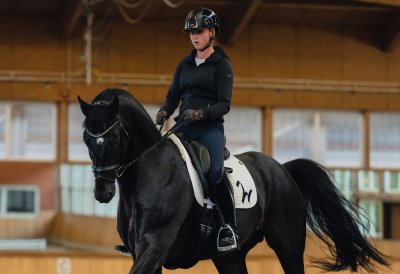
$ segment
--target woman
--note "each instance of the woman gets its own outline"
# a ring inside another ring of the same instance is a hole
[[[178,64],[165,101],[156,117],[157,124],[163,124],[173,113],[180,103],[179,114],[175,119],[177,123],[174,127],[181,123],[186,122],[186,124],[181,126],[177,132],[182,133],[185,138],[195,140],[205,145],[210,153],[211,167],[208,177],[214,197],[222,215],[223,224],[220,231],[218,246],[218,251],[230,251],[238,248],[238,239],[236,223],[236,218],[233,194],[224,171],[223,172],[225,139],[224,135],[223,116],[229,112],[232,92],[233,78],[231,64],[223,49],[214,45],[215,37],[219,34],[220,28],[218,16],[211,10],[206,8],[196,8],[186,16],[184,31],[190,34],[190,39],[194,47],[193,51]]]

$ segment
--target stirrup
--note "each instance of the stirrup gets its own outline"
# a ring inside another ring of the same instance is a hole
[[[217,238],[217,250],[220,252],[228,251],[232,251],[238,249],[238,241],[236,235],[236,234],[232,228],[229,224],[225,224],[220,227]],[[223,230],[229,230],[228,234],[229,233],[231,233],[233,240],[233,244],[232,244],[228,246],[220,246],[220,237],[221,231],[225,231]]]

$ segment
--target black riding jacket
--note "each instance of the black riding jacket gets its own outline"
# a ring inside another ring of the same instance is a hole
[[[201,109],[204,111],[204,120],[213,120],[217,119],[223,121],[223,115],[229,112],[232,94],[233,78],[231,63],[229,59],[222,49],[218,46],[214,48],[215,51],[201,64],[197,67],[195,61],[196,52],[194,49],[191,54],[183,59],[177,66],[175,73],[164,103],[161,109],[166,111],[169,117],[176,109],[180,101],[182,102],[179,111],[179,116],[175,119],[177,120],[182,116],[185,110],[190,109],[196,110]]]

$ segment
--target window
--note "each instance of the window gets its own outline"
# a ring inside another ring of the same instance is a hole
[[[56,126],[56,108],[54,103],[39,103],[17,102],[11,103],[0,103],[0,157],[4,159],[14,159],[51,160],[55,160]]]
[[[398,171],[384,171],[384,191],[390,193],[400,193],[400,172]]]
[[[362,198],[370,196],[378,195],[380,181],[379,180],[381,177],[379,172],[356,170],[334,170],[333,173],[338,187],[348,200],[353,200],[353,195],[363,194],[362,196],[358,196],[359,200],[358,201],[360,216],[358,216],[367,230],[366,232],[375,237],[382,237],[382,223],[383,215],[382,202],[378,200],[374,200],[373,198]]]
[[[15,216],[20,216],[24,217],[29,216],[36,216],[39,211],[39,188],[32,186],[0,186],[0,216],[6,217]]]
[[[298,158],[308,158],[319,162],[324,165],[331,166],[360,167],[362,162],[362,114],[355,112],[321,111],[299,110],[277,110],[274,112],[273,131],[273,148],[274,156],[279,162],[284,162]]]
[[[358,188],[360,191],[371,192],[378,192],[379,190],[379,174],[373,171],[365,171],[362,170],[358,171]]]
[[[160,106],[154,105],[146,105],[142,106],[144,107],[149,115],[155,124],[155,119],[158,112],[160,108]]]
[[[234,154],[240,153],[248,151],[261,151],[262,143],[262,115],[261,110],[257,108],[237,107],[233,107],[229,113],[225,117],[224,129],[226,137],[227,147],[230,151]]]
[[[90,165],[73,164],[71,165],[65,164],[60,166],[61,201],[61,208],[63,213],[82,215],[108,217],[116,217],[118,201],[119,197],[118,184],[116,184],[116,191],[115,196],[108,204],[101,204],[95,199],[93,191],[94,187],[94,177]]]
[[[0,103],[0,158],[5,158],[6,154],[6,122],[7,118],[6,111],[6,104],[4,103]]]
[[[366,228],[368,233],[372,236],[375,237],[382,237],[382,203],[379,201],[366,199],[362,199],[359,201],[359,205],[361,209],[361,220]]]
[[[81,111],[79,104],[69,104],[69,123],[68,130],[69,134],[68,157],[69,160],[86,161],[90,161],[89,154],[86,146],[83,141],[83,131],[82,124],[84,120],[84,116]]]
[[[321,112],[321,130],[319,135],[321,140],[320,147],[320,161],[326,165],[331,166],[360,167],[362,162],[362,150],[363,146],[362,133],[363,132],[362,125],[362,117],[361,113],[329,111]]]
[[[371,113],[370,140],[371,149],[370,154],[370,166],[376,168],[399,168],[400,164],[400,113]]]
[[[354,176],[353,177],[353,172],[349,170],[337,170],[333,171],[334,178],[337,185],[336,185],[341,192],[346,198],[346,199],[351,200],[353,192],[353,184],[352,184]]]
[[[273,117],[273,148],[274,158],[281,162],[286,162],[294,159],[295,158],[313,158],[313,147],[316,142],[312,139],[316,137],[313,133],[314,127],[314,119],[313,112],[305,110],[304,111],[298,110],[275,110]]]

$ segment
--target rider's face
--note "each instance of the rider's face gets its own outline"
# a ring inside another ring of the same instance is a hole
[[[213,34],[214,30],[207,28],[204,29],[193,31],[190,32],[190,38],[192,43],[196,50],[199,50],[204,48],[209,42],[214,33]]]

